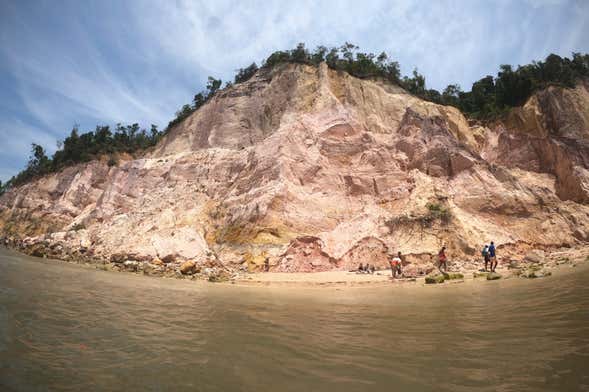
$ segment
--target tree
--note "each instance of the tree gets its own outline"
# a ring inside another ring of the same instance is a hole
[[[414,77],[410,78],[406,76],[403,79],[403,87],[413,94],[419,96],[423,96],[425,92],[425,77],[418,72],[417,67],[413,71],[413,76]]]
[[[211,98],[217,91],[221,86],[222,84],[222,80],[220,79],[215,79],[214,77],[210,76],[209,75],[206,87],[206,88],[208,92],[207,97],[207,99]]]
[[[157,144],[157,143],[161,137],[161,133],[158,131],[157,126],[158,125],[151,124],[150,135],[150,141],[151,145],[153,145]]]
[[[200,108],[206,102],[206,98],[202,92],[200,92],[195,95],[193,99],[193,108],[196,109]]]
[[[329,68],[336,69],[338,69],[339,58],[338,49],[334,48],[331,48],[327,54],[325,58],[325,60]]]
[[[31,155],[27,165],[27,169],[30,178],[48,173],[50,161],[46,154],[44,149],[42,146],[32,142]]]
[[[340,53],[341,51],[343,57],[350,63],[354,61],[354,51],[358,50],[360,48],[359,47],[351,43],[347,42],[345,44],[340,47]]]
[[[273,52],[265,61],[263,66],[269,68],[271,68],[281,63],[289,62],[290,60],[290,53],[285,51],[276,51],[278,52]]]
[[[254,62],[245,68],[240,68],[235,76],[234,80],[235,84],[244,82],[248,80],[258,71],[258,67],[256,63]]]
[[[295,49],[291,51],[290,56],[292,61],[296,63],[298,63],[305,64],[310,63],[310,57],[308,52],[305,47],[305,43],[299,43]]]
[[[462,93],[460,86],[456,84],[451,84],[446,87],[443,92],[441,98],[443,104],[447,105],[451,105],[459,108],[459,98],[461,91]]]
[[[324,61],[325,61],[325,55],[328,51],[327,47],[323,46],[318,46],[315,50],[311,56],[311,63],[317,65]]]

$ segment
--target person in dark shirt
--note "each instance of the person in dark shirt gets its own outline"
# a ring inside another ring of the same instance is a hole
[[[491,272],[495,272],[498,262],[497,263],[496,253],[496,249],[493,241],[491,241],[488,251],[491,264]]]
[[[489,248],[488,245],[485,244],[483,249],[482,252],[481,252],[484,259],[484,270],[487,271],[487,267],[490,260],[489,252]]]

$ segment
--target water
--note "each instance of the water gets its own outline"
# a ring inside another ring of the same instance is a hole
[[[0,249],[0,391],[45,391],[52,390],[91,391],[323,391],[576,391],[589,389],[589,267],[572,268],[547,279],[468,283],[438,287],[332,288],[305,289],[236,287],[161,279],[100,271],[68,264],[31,258]]]

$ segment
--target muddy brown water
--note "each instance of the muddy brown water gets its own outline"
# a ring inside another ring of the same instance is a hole
[[[129,274],[106,272],[49,260],[35,259],[0,248],[0,390],[5,391],[439,391],[589,391],[589,267],[567,268],[549,278],[534,280],[510,280],[429,287],[406,285],[402,287],[310,288],[241,287],[152,278]]]

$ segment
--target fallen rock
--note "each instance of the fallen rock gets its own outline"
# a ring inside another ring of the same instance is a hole
[[[524,261],[531,263],[538,264],[542,263],[545,261],[546,255],[545,257],[545,252],[541,250],[532,250],[525,256]]]
[[[473,272],[473,278],[487,278],[489,272]]]
[[[502,275],[494,272],[489,272],[486,277],[487,280],[497,280],[502,278]]]
[[[128,260],[123,263],[124,267],[126,270],[136,272],[139,268],[139,262],[132,260]]]
[[[183,263],[182,263],[180,267],[180,272],[185,275],[190,275],[194,273],[195,271],[196,263],[192,261],[187,261]]]
[[[220,270],[209,271],[208,281],[210,282],[214,282],[218,283],[219,282],[225,282],[230,280],[230,276],[226,271]]]
[[[546,276],[550,276],[553,274],[551,272],[545,269],[536,269],[532,268],[521,272],[520,277],[530,279],[548,277]]]
[[[464,275],[461,273],[446,273],[445,275],[445,279],[449,280],[464,279]]]
[[[428,284],[435,284],[444,283],[445,279],[445,276],[442,274],[437,274],[433,275],[429,275],[425,277],[425,283]]]
[[[164,256],[160,259],[165,263],[171,263],[175,261],[176,261],[177,255],[175,254],[169,254]]]
[[[160,265],[156,265],[152,263],[146,262],[145,263],[144,261],[142,270],[144,275],[155,276],[162,276],[163,274],[163,269]]]
[[[111,255],[110,260],[113,263],[123,263],[127,258],[125,254],[121,253],[116,253]]]

